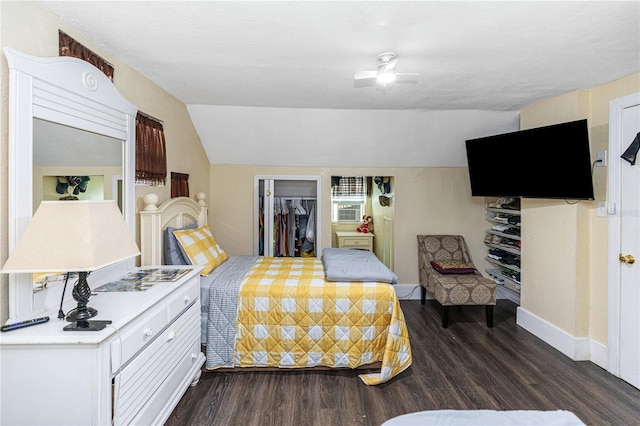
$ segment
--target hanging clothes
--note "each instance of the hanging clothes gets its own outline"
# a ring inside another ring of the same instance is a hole
[[[307,218],[306,223],[304,234],[304,238],[302,240],[301,252],[301,256],[307,257],[311,257],[315,256],[315,245],[316,223],[316,204],[314,200],[311,205],[307,210],[309,214]]]
[[[315,252],[313,240],[315,233],[315,198],[289,197],[273,197],[273,217],[272,252],[274,257],[290,257],[313,256]],[[265,207],[261,198],[259,206],[258,223],[259,242],[258,247],[259,255],[264,256],[265,252],[264,244],[266,243],[265,234]],[[313,226],[309,228],[311,214]],[[311,235],[311,241],[307,236]]]

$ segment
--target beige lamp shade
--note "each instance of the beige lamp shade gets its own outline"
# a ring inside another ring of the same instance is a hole
[[[125,221],[114,200],[107,201],[42,201],[4,266],[0,272],[7,273],[60,272],[90,272],[136,256],[141,254]]]

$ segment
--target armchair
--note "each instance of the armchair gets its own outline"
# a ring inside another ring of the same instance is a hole
[[[426,294],[428,290],[442,306],[442,327],[447,329],[449,322],[449,310],[451,306],[474,305],[484,305],[487,325],[489,328],[493,327],[493,309],[496,303],[496,283],[489,279],[482,276],[472,263],[464,238],[459,235],[418,235],[418,248],[419,282],[421,286],[421,303],[425,304]],[[433,262],[437,265],[457,261],[457,267],[438,271],[434,268]]]

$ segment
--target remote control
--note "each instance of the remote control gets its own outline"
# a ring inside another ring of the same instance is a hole
[[[4,332],[30,326],[49,321],[49,317],[47,315],[46,317],[34,318],[34,319],[22,321],[10,324],[5,325],[0,327],[0,331]]]

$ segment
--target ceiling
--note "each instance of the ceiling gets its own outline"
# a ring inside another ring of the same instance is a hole
[[[542,99],[582,88],[590,88],[640,71],[640,1],[506,1],[121,1],[44,1],[43,5],[186,104],[234,106],[349,109],[401,109],[517,111]],[[393,50],[399,57],[397,72],[419,72],[418,84],[397,85],[382,93],[374,87],[354,88],[353,73],[360,70],[376,70],[376,54]]]
[[[211,164],[237,164],[290,166],[379,167],[458,167],[467,165],[463,140],[519,130],[519,111],[541,100],[579,89],[588,89],[640,71],[640,1],[627,1],[188,1],[43,1],[41,5],[186,104],[193,123]],[[384,92],[374,87],[354,87],[354,72],[377,69],[377,54],[387,51],[398,53],[397,72],[419,73],[417,84],[396,84]]]

